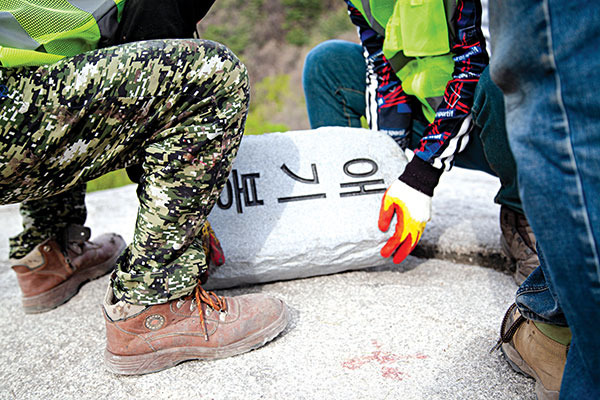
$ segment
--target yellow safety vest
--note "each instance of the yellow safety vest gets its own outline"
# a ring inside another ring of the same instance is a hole
[[[0,0],[0,64],[3,67],[36,66],[53,63],[67,56],[73,56],[97,48],[99,43],[112,37],[117,29],[125,0]]]
[[[447,84],[452,78],[454,63],[450,49],[450,36],[453,32],[449,21],[456,7],[456,0],[351,0],[352,4],[358,9],[375,31],[384,36],[383,52],[402,83],[405,92],[418,98],[422,104],[424,114],[430,122],[434,121],[436,108],[441,103]]]

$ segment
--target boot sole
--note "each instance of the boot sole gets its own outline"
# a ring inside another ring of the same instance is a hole
[[[157,372],[177,365],[183,362],[193,360],[214,360],[241,354],[263,346],[276,337],[284,330],[288,323],[289,317],[287,306],[283,303],[283,309],[277,320],[263,330],[232,344],[218,348],[194,347],[186,347],[170,348],[146,354],[127,356],[116,355],[105,349],[105,365],[110,372],[121,375],[139,375]]]
[[[558,400],[560,391],[554,391],[546,389],[536,373],[523,359],[516,349],[510,343],[504,343],[501,348],[501,350],[509,364],[515,371],[536,380],[535,388],[535,392],[538,400]]]
[[[115,254],[115,255],[106,261],[93,267],[77,272],[64,282],[57,286],[45,292],[35,296],[26,297],[22,297],[22,303],[23,309],[26,314],[35,314],[49,311],[65,303],[78,293],[79,289],[86,283],[101,277],[111,272],[117,259],[125,248],[125,243]]]

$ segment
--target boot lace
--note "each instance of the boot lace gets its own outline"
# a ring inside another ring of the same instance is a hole
[[[195,289],[194,293],[195,299],[198,309],[200,320],[201,325],[203,330],[205,341],[209,341],[209,338],[206,323],[204,316],[204,312],[202,308],[202,302],[216,311],[223,312],[227,312],[227,304],[224,298],[217,295],[213,292],[208,292],[203,289],[199,282]]]
[[[517,304],[513,303],[509,308],[506,313],[504,317],[502,322],[500,334],[500,338],[494,346],[490,351],[490,353],[496,351],[501,347],[503,343],[509,343],[512,339],[514,335],[522,323],[527,320],[521,315],[515,320],[507,330],[506,326],[511,315]]]

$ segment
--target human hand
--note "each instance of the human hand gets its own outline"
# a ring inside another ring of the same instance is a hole
[[[205,284],[210,274],[211,270],[215,267],[222,266],[225,262],[224,252],[216,235],[208,221],[205,224],[202,228],[200,234],[202,246],[206,257],[207,268],[201,275],[200,280],[201,284]]]
[[[378,226],[381,231],[386,232],[389,227],[394,215],[397,214],[397,221],[394,234],[392,236],[381,249],[380,254],[384,257],[388,257],[393,256],[393,262],[397,264],[401,263],[412,251],[416,246],[425,228],[426,223],[431,219],[431,197],[407,185],[400,180],[396,180],[387,190],[383,197],[379,217]]]
[[[225,259],[224,252],[216,235],[209,222],[207,220],[201,231],[202,244],[205,254],[207,258],[207,263],[210,262],[216,266],[220,266],[225,263]]]

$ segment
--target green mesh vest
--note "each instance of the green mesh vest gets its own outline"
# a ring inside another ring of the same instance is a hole
[[[384,37],[383,51],[401,82],[405,92],[418,98],[422,105],[424,114],[430,122],[434,121],[436,108],[441,102],[448,81],[452,79],[454,64],[450,50],[450,41],[451,29],[449,22],[456,6],[456,0],[351,0],[352,4],[358,9],[372,28]]]
[[[0,63],[2,67],[35,66],[53,63],[65,57],[72,56],[97,48],[100,42],[109,38],[115,33],[125,0],[0,0]]]

